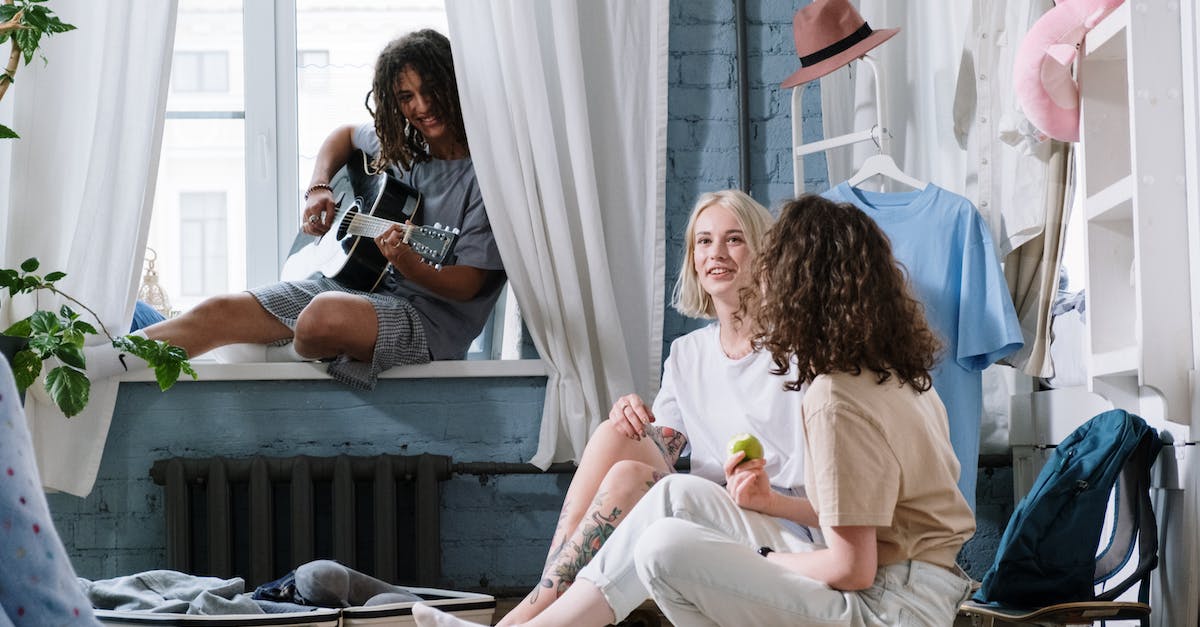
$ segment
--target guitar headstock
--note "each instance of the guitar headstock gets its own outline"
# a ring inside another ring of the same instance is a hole
[[[425,262],[440,270],[443,264],[451,254],[459,234],[459,229],[444,227],[438,222],[431,226],[409,225],[406,240],[410,247],[420,255]]]

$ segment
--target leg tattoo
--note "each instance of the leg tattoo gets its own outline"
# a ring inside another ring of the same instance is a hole
[[[657,447],[662,455],[668,466],[674,466],[687,442],[687,437],[682,433],[667,427],[652,427],[647,430],[647,434]]]
[[[578,544],[572,543],[571,548],[575,549],[575,554],[568,562],[559,564],[554,570],[553,574],[557,576],[559,581],[557,593],[561,595],[574,581],[577,574],[594,556],[615,529],[615,522],[624,512],[619,508],[613,507],[609,516],[604,516],[598,511],[593,511],[591,524],[586,524],[582,529],[582,541]]]

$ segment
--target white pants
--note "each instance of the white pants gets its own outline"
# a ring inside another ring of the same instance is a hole
[[[652,598],[676,627],[724,625],[925,625],[941,627],[952,625],[958,606],[969,595],[969,580],[938,566],[910,560],[880,568],[871,589],[846,593],[790,571],[759,556],[753,549],[765,545],[782,552],[808,551],[814,548],[775,518],[737,507],[722,487],[702,478],[686,475],[670,475],[654,486],[640,501],[579,576],[598,586],[620,621],[647,598]]]

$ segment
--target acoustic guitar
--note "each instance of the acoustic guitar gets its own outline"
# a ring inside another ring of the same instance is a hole
[[[405,230],[404,241],[426,262],[439,269],[452,252],[458,236],[458,229],[435,224],[431,226],[418,226],[412,222],[420,218],[421,193],[386,172],[372,173],[366,154],[356,150],[349,162],[330,181],[336,200],[337,210],[330,230],[319,238],[300,232],[295,239],[281,273],[281,279],[287,281],[303,280],[324,276],[352,289],[373,292],[382,285],[389,263],[372,240],[395,224]],[[343,203],[347,196],[353,198],[353,202]]]

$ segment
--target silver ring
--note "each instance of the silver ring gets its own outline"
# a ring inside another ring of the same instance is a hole
[[[309,215],[307,219],[307,222],[311,224],[315,224],[320,219],[314,214],[315,215]]]

